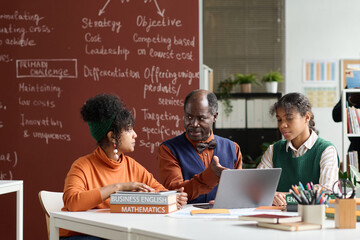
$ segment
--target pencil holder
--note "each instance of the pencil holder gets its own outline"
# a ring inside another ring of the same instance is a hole
[[[356,228],[356,201],[353,197],[352,199],[336,199],[335,202],[335,217],[334,215],[335,221],[335,227],[338,228]]]
[[[298,207],[298,212],[301,217],[303,222],[317,224],[323,225],[325,220],[325,206],[324,204],[314,205],[303,205],[299,204]]]

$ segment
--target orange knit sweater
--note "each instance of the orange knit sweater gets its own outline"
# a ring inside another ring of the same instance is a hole
[[[64,203],[63,211],[84,211],[95,208],[110,208],[110,199],[102,200],[100,188],[112,184],[122,182],[139,182],[144,183],[156,190],[166,190],[145,168],[130,157],[123,154],[120,157],[120,161],[118,162],[108,158],[102,149],[99,146],[93,153],[79,158],[72,164],[71,168],[66,177],[65,182],[63,199]],[[76,233],[61,229],[60,232],[60,236],[68,236],[75,235]]]

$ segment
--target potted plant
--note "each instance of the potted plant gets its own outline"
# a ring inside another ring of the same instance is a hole
[[[283,81],[283,77],[281,73],[277,71],[270,71],[270,72],[262,76],[262,82],[265,82],[265,84],[267,92],[272,93],[276,93],[278,88],[278,83]]]
[[[249,155],[245,154],[243,156],[243,168],[256,168],[261,161],[262,156],[268,148],[270,145],[271,144],[267,142],[263,142],[260,146],[261,152],[261,154],[254,159]]]
[[[230,94],[233,88],[236,84],[232,77],[230,77],[220,82],[219,83],[217,91],[218,92],[219,100],[222,100],[222,102],[225,108],[224,107],[224,111],[227,117],[231,113],[233,105],[232,107],[230,99],[231,94]]]
[[[352,181],[355,187],[356,191],[356,198],[359,198],[360,196],[360,190],[359,192],[360,184],[360,173],[358,169],[352,165],[349,165],[350,171],[352,173],[353,179],[351,179],[351,175],[350,173],[348,177],[350,181]],[[346,176],[344,173],[341,177],[340,169],[339,171],[339,179],[344,178],[346,178]]]
[[[262,85],[257,81],[257,77],[256,74],[242,74],[236,73],[238,74],[234,74],[234,78],[236,83],[241,85],[241,91],[244,93],[250,93],[251,91],[251,85],[254,83],[260,85]]]

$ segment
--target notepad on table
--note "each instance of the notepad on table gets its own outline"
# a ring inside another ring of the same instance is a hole
[[[276,211],[276,210],[280,211],[284,211],[286,210],[286,206],[260,206],[258,207],[254,210],[259,211],[268,211],[266,210],[272,211]]]
[[[260,227],[276,229],[280,230],[291,231],[313,230],[321,229],[322,227],[322,225],[318,224],[313,224],[302,222],[284,223],[271,223],[259,222],[258,225]]]
[[[230,215],[230,211],[227,209],[196,209],[198,210],[193,210],[191,211],[191,215],[202,214],[223,214]]]

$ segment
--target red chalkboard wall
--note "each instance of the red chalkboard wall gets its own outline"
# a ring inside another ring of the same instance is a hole
[[[73,161],[79,157],[93,151],[96,147],[96,142],[91,138],[87,125],[82,121],[79,111],[84,102],[90,97],[102,92],[117,94],[134,113],[136,121],[135,131],[138,135],[135,153],[129,154],[158,177],[156,154],[159,144],[163,141],[179,134],[183,131],[183,99],[191,90],[199,88],[200,49],[199,44],[199,2],[194,0],[78,0],[74,1],[66,0],[59,1],[45,0],[30,1],[22,0],[1,0],[0,21],[0,180],[24,180],[24,239],[46,239],[45,219],[40,207],[37,195],[40,190],[62,191],[65,177]],[[1,216],[0,221],[1,239],[15,239],[15,194],[0,195]]]

